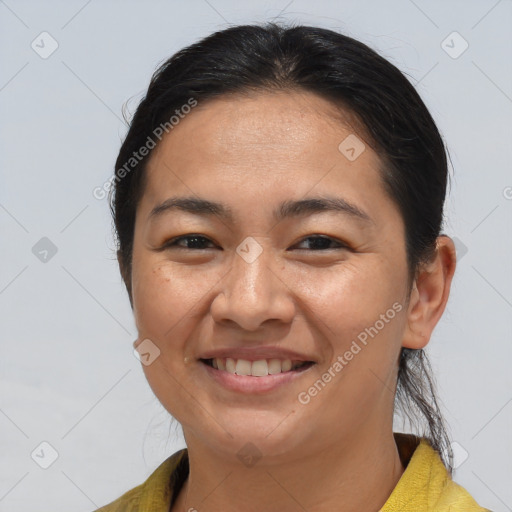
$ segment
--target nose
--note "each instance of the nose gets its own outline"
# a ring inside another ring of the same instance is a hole
[[[295,306],[293,300],[293,293],[284,276],[280,275],[271,250],[266,247],[256,260],[248,262],[236,252],[233,256],[233,263],[231,268],[221,281],[219,293],[215,297],[211,305],[211,313],[215,323],[235,323],[246,331],[256,331],[266,322],[273,321],[286,324],[291,322],[295,313]]]

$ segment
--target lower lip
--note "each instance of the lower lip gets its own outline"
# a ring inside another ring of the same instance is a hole
[[[286,384],[294,381],[309,372],[307,371],[316,365],[313,365],[303,370],[290,371],[277,374],[260,377],[250,376],[243,376],[216,369],[200,361],[199,364],[206,370],[207,374],[224,387],[232,391],[243,393],[266,393],[274,390]]]

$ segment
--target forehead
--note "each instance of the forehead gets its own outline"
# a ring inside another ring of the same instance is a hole
[[[372,178],[376,177],[380,162],[376,154],[372,151],[356,117],[348,111],[341,110],[331,102],[314,94],[301,91],[259,92],[248,95],[228,95],[199,104],[170,131],[153,151],[147,166],[149,181],[154,177],[157,183],[165,174],[186,170],[188,178],[199,176],[208,179],[218,178],[217,171],[222,170],[222,174],[243,175],[246,184],[254,176],[265,175],[266,179],[277,180],[287,173],[296,179],[306,172],[310,174],[325,172],[334,165],[351,168],[356,172],[373,171]],[[358,162],[347,160],[340,151],[339,146],[348,137],[354,137],[365,149]]]
[[[266,154],[273,152],[297,151],[301,153],[307,150],[315,149],[321,152],[328,145],[333,145],[328,135],[333,135],[337,140],[344,132],[353,133],[362,129],[355,116],[349,111],[342,110],[333,103],[315,94],[302,91],[280,91],[276,92],[261,91],[248,94],[239,94],[227,95],[198,104],[190,114],[180,121],[171,133],[187,140],[190,145],[197,144],[202,151],[219,152],[232,156],[241,151],[260,150],[260,145],[264,145]]]
[[[193,196],[233,205],[233,211],[256,216],[274,210],[285,201],[317,196],[338,196],[368,212],[371,216],[386,221],[385,210],[396,210],[396,206],[388,197],[382,185],[380,160],[360,131],[355,130],[359,125],[354,116],[337,108],[334,104],[312,93],[296,92],[259,93],[248,96],[225,96],[199,104],[166,135],[153,151],[146,169],[147,177],[145,189],[138,210],[145,219],[149,220],[152,209],[172,196]],[[360,144],[363,149],[356,159],[349,159],[339,148],[347,138]]]

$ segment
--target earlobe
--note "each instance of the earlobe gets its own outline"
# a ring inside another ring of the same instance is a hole
[[[427,264],[422,265],[412,288],[407,315],[407,320],[402,342],[402,347],[414,349],[422,349],[428,344],[433,331],[444,311],[448,300],[453,276],[455,271],[456,263],[455,247],[452,239],[445,235],[441,235],[437,240],[435,255]]]
[[[421,303],[420,293],[418,289],[417,282],[415,281],[412,288],[407,313],[407,320],[402,343],[402,347],[413,349],[420,349],[427,345],[428,339],[426,341],[421,330],[422,318],[424,311],[424,304]]]

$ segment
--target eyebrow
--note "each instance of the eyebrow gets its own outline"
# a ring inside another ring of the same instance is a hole
[[[289,200],[282,203],[273,212],[273,219],[278,222],[286,218],[300,217],[321,212],[335,212],[344,214],[358,220],[368,223],[374,224],[373,219],[364,210],[344,199],[340,197],[326,196],[322,197],[316,197],[299,200]],[[182,211],[203,216],[217,216],[226,221],[233,223],[233,212],[228,206],[223,204],[196,197],[171,197],[154,207],[149,214],[149,219],[151,220],[159,217],[166,213],[173,211]]]

